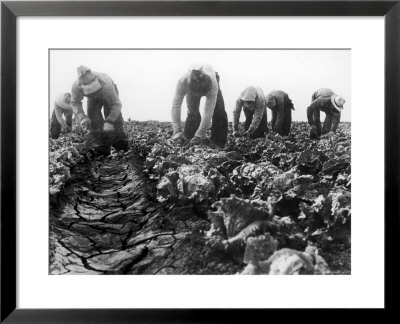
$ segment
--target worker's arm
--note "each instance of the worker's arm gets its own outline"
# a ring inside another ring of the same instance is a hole
[[[62,115],[63,115],[62,108],[55,103],[54,104],[54,109],[55,115],[58,121],[62,128],[63,129],[67,127],[67,125]]]
[[[172,106],[171,114],[173,131],[174,135],[182,132],[181,119],[181,108],[184,97],[186,94],[187,88],[186,90],[185,82],[184,78],[181,78],[178,82],[175,93]]]
[[[200,125],[195,135],[197,137],[204,139],[211,123],[211,119],[212,119],[217,99],[218,91],[218,85],[215,76],[212,79],[212,87],[208,94],[207,93],[203,116]]]
[[[307,107],[307,119],[309,124],[312,125],[314,121],[313,118],[313,109],[315,109],[311,106]]]
[[[71,92],[71,106],[74,113],[78,121],[81,122],[83,118],[87,118],[83,110],[82,103],[82,101],[84,97],[83,91],[79,86],[78,80],[73,84]]]
[[[325,103],[326,99],[322,98],[318,98],[313,101],[307,109],[307,118],[310,125],[312,125],[315,123],[320,122],[320,107],[322,107]]]
[[[275,99],[276,104],[275,106],[277,117],[275,124],[273,128],[273,131],[280,133],[282,132],[284,117],[284,104],[283,97],[279,95],[280,96],[276,96]]]
[[[331,130],[332,132],[336,132],[338,126],[340,122],[341,114],[340,112],[335,112],[332,117],[332,125]]]
[[[273,130],[276,123],[277,117],[277,113],[275,109],[271,109],[272,115],[271,122],[271,126],[272,130]]]
[[[112,83],[107,82],[107,83],[103,85],[103,90],[104,98],[107,102],[110,108],[110,112],[105,121],[106,122],[113,124],[117,119],[120,116],[121,112],[122,105],[115,85]]]
[[[252,134],[256,131],[263,117],[263,114],[266,113],[266,101],[264,96],[260,97],[261,96],[257,96],[255,103],[256,106],[251,124],[248,130],[249,133]]]
[[[238,131],[239,129],[239,122],[242,109],[243,103],[243,99],[242,101],[239,97],[236,102],[236,104],[235,108],[233,112],[233,131]]]

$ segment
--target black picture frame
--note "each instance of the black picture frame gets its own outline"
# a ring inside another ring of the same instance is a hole
[[[16,177],[17,167],[16,145],[17,141],[16,108],[16,42],[17,38],[16,19],[20,16],[384,16],[385,20],[385,213],[385,310],[396,309],[395,298],[391,298],[399,280],[396,268],[391,265],[392,257],[398,259],[395,239],[399,233],[400,194],[399,190],[400,118],[400,0],[390,1],[322,1],[122,1],[81,2],[39,1],[2,1],[1,6],[1,268],[1,323],[96,323],[161,322],[166,323],[235,322],[239,315],[251,313],[251,319],[262,315],[263,310],[218,310],[157,309],[16,309],[16,215],[17,205],[16,194],[17,190]],[[382,113],[374,107],[368,107],[368,113]]]

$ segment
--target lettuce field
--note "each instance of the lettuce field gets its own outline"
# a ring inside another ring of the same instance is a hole
[[[290,136],[284,137],[270,132],[266,138],[253,140],[241,137],[233,137],[231,127],[227,145],[223,150],[210,143],[193,147],[177,146],[171,141],[172,128],[170,123],[153,121],[143,122],[125,122],[125,130],[130,140],[130,150],[124,153],[113,151],[109,157],[93,157],[83,144],[83,132],[75,127],[73,134],[62,135],[58,140],[49,139],[49,177],[50,213],[49,262],[51,274],[317,274],[351,274],[351,123],[341,123],[335,136],[323,136],[318,140],[309,140],[309,124],[293,121]]]

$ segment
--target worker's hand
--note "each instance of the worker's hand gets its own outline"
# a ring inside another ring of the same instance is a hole
[[[243,132],[241,135],[246,138],[250,138],[252,134],[252,131],[251,133],[248,129],[247,131]]]
[[[199,145],[203,143],[205,141],[201,138],[196,136],[194,137],[190,140],[190,141],[187,146],[190,147],[195,145]]]
[[[91,128],[91,120],[88,118],[86,117],[81,120],[80,124],[84,130],[89,131]]]
[[[327,134],[330,138],[331,137],[335,136],[335,132],[331,131]]]
[[[185,143],[186,142],[186,138],[182,132],[179,132],[175,134],[172,139],[176,144],[181,145]]]
[[[63,134],[71,132],[71,128],[67,125],[63,125],[65,126],[62,126],[62,130],[61,131]]]
[[[330,138],[334,137],[335,133],[333,131],[329,131],[331,132],[325,134],[321,136],[321,139],[332,139]]]
[[[234,131],[232,135],[235,137],[240,137],[241,136],[239,132],[240,131]]]
[[[113,132],[115,130],[115,126],[111,123],[107,122],[105,122],[103,126],[103,131],[107,133]]]

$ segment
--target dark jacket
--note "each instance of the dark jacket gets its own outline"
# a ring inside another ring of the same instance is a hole
[[[291,112],[294,108],[293,104],[287,93],[280,90],[276,90],[269,93],[266,98],[267,106],[272,112],[272,116],[271,125],[273,130],[281,135],[285,136],[289,135],[291,126]]]

